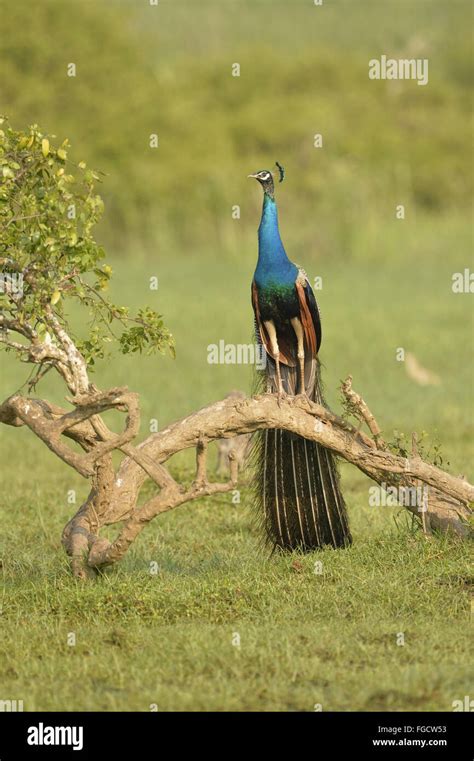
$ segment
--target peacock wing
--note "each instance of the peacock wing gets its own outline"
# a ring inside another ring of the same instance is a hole
[[[321,345],[322,337],[321,323],[319,311],[315,297],[307,276],[304,270],[300,268],[298,274],[295,284],[300,308],[300,319],[304,330],[306,349],[306,353],[310,353],[313,357],[317,356]]]

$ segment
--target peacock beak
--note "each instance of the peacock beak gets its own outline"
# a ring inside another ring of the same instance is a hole
[[[257,177],[258,173],[253,173],[255,174],[250,174],[246,177],[250,178],[254,178],[257,179]]]

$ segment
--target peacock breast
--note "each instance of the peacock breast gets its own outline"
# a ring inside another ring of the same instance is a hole
[[[299,312],[298,300],[294,281],[282,282],[278,280],[267,278],[259,282],[256,277],[255,281],[257,290],[260,313],[263,320],[271,320],[277,322],[297,316]]]

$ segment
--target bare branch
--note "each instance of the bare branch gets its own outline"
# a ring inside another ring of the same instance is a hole
[[[8,339],[4,333],[3,336],[1,331],[0,334],[0,342],[8,347],[13,349],[17,351],[23,352],[27,354],[29,353],[29,346]]]
[[[347,401],[348,406],[352,413],[362,421],[366,423],[373,436],[377,448],[382,450],[386,449],[386,445],[381,435],[381,430],[374,416],[366,403],[359,394],[352,389],[352,377],[350,374],[341,386],[343,394]]]
[[[50,305],[46,305],[45,310],[48,322],[57,339],[62,347],[67,358],[67,362],[70,373],[70,378],[67,385],[75,396],[87,393],[89,386],[89,382],[86,363],[84,358],[77,348],[75,344],[59,321]]]

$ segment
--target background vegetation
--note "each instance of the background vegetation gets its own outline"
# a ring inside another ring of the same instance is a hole
[[[337,410],[337,383],[350,372],[390,438],[398,431],[430,430],[429,447],[439,442],[446,467],[472,477],[472,312],[468,294],[453,294],[451,276],[469,266],[472,164],[470,142],[471,4],[462,0],[331,2],[317,8],[309,2],[169,2],[44,0],[40,3],[4,1],[2,5],[2,110],[17,129],[37,121],[41,128],[71,142],[70,157],[104,171],[105,216],[98,233],[115,273],[110,289],[112,300],[139,308],[148,303],[163,315],[176,340],[176,359],[128,357],[97,365],[94,381],[102,388],[125,383],[142,395],[144,437],[153,418],[161,425],[236,388],[250,389],[251,368],[207,364],[207,345],[215,342],[248,343],[252,324],[249,289],[255,261],[260,195],[245,175],[280,160],[288,174],[278,193],[282,233],[289,254],[313,276],[322,275],[323,358],[328,398]],[[266,557],[252,523],[251,497],[244,488],[238,507],[225,498],[184,507],[154,523],[123,563],[86,590],[67,576],[59,535],[72,510],[71,489],[79,505],[88,488],[25,431],[0,429],[4,487],[1,495],[3,594],[0,651],[0,698],[25,699],[25,709],[150,709],[208,709],[311,710],[317,702],[326,710],[451,710],[452,701],[468,695],[473,673],[468,657],[472,580],[467,549],[442,539],[426,544],[397,509],[368,507],[368,481],[346,465],[341,469],[356,542],[350,552],[323,551],[316,557]],[[429,58],[429,83],[368,81],[367,60],[380,55]],[[441,379],[440,386],[417,386],[395,356],[401,346]],[[1,355],[0,388],[3,398],[19,388],[29,371]],[[64,388],[48,375],[39,392],[63,402]],[[175,463],[177,477],[190,477],[190,460],[184,456]],[[395,205],[405,204],[406,219],[395,219]],[[77,647],[67,647],[67,633],[77,632]],[[313,148],[314,133],[323,134],[323,149]],[[148,147],[151,133],[159,134],[159,148]],[[323,575],[314,574],[315,558],[323,560]],[[149,291],[151,276],[159,277],[159,291]],[[241,63],[241,77],[230,76],[234,62]],[[77,76],[67,78],[67,64],[77,65]],[[234,632],[241,634],[241,649],[231,645]],[[232,219],[232,205],[240,205],[241,219]],[[395,644],[398,632],[405,632],[405,647]],[[151,576],[149,562],[157,561],[160,573]]]

